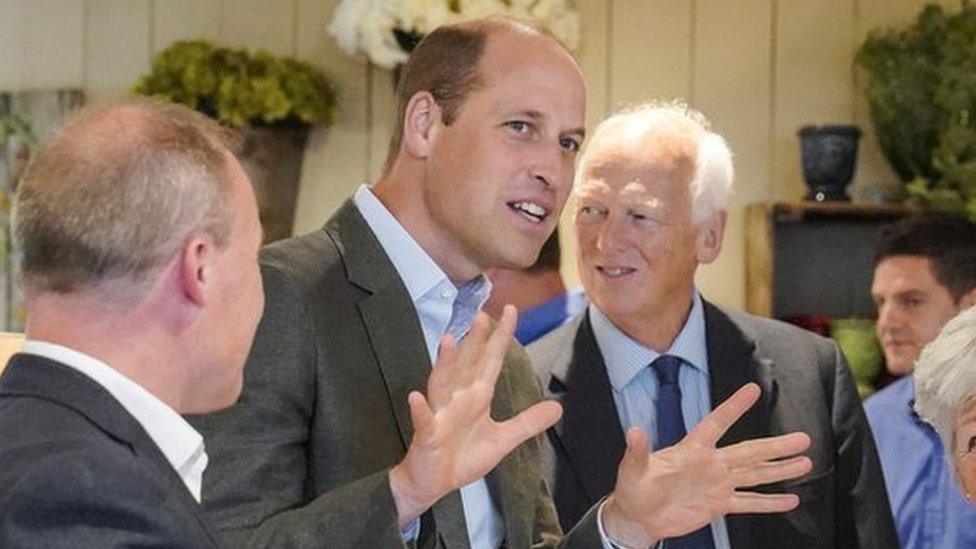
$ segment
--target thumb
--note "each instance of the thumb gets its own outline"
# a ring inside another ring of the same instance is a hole
[[[648,438],[645,431],[637,427],[631,427],[626,434],[626,450],[619,467],[618,480],[628,475],[639,475],[646,467],[649,459],[648,444]]]

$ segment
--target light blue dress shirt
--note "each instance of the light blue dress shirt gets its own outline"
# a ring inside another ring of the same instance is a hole
[[[908,549],[948,549],[976,547],[976,509],[967,501],[959,488],[939,437],[933,428],[918,417],[912,409],[915,394],[913,378],[909,374],[865,400],[864,407],[876,444],[901,547]]]
[[[657,377],[649,366],[660,354],[642,345],[619,330],[595,305],[591,304],[589,310],[593,332],[606,366],[619,419],[624,431],[634,426],[645,429],[652,444],[656,444],[656,405],[659,389]],[[711,411],[707,347],[703,304],[700,295],[695,291],[691,310],[683,327],[666,353],[682,359],[678,382],[682,396],[682,412],[686,430],[689,431]],[[730,549],[730,543],[724,518],[710,523],[716,549]],[[668,548],[665,540],[663,547]]]
[[[489,296],[491,287],[487,279],[482,276],[456,287],[440,268],[372,192],[366,185],[359,187],[352,200],[391,261],[405,285],[418,315],[429,356],[433,364],[436,359],[439,342],[446,333],[451,333],[455,340],[460,340],[468,333],[475,316]],[[504,522],[491,497],[485,479],[481,478],[460,489],[468,536],[472,548],[499,548],[504,539]],[[419,522],[415,522],[403,535],[409,540],[417,535]]]

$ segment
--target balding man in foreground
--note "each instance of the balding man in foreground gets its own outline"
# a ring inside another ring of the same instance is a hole
[[[536,436],[559,419],[560,405],[541,400],[523,349],[507,344],[516,316],[510,306],[486,346],[487,320],[479,311],[491,289],[482,274],[489,267],[524,268],[532,263],[556,224],[570,187],[585,118],[583,79],[576,62],[556,40],[532,27],[503,20],[487,19],[433,30],[416,48],[401,73],[393,139],[384,173],[372,187],[363,187],[318,231],[271,245],[261,254],[267,304],[248,363],[242,400],[228,412],[200,419],[216,462],[204,481],[204,504],[236,547],[390,547],[409,542],[424,547],[524,548],[564,544],[582,547],[609,546],[611,538],[628,547],[644,547],[658,538],[686,532],[729,512],[782,512],[797,505],[796,496],[741,494],[734,489],[803,475],[810,466],[805,456],[769,464],[767,460],[803,452],[809,440],[803,433],[716,451],[715,441],[758,397],[756,386],[748,386],[679,445],[663,454],[648,454],[645,437],[635,432],[620,467],[618,489],[606,504],[596,505],[563,540],[542,477]],[[465,341],[459,354],[451,340]]]
[[[199,507],[201,476],[208,463],[202,438],[179,414],[214,411],[232,404],[241,392],[243,366],[264,302],[257,262],[261,233],[254,196],[248,178],[230,152],[233,140],[215,123],[185,108],[149,102],[128,102],[89,111],[73,121],[32,159],[15,197],[14,232],[24,252],[23,268],[28,320],[23,353],[13,356],[0,381],[0,548],[215,547],[222,545]]]

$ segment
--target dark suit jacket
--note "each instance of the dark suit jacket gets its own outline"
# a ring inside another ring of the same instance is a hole
[[[206,436],[211,463],[204,477],[204,505],[233,546],[304,547],[373,547],[402,545],[387,470],[401,460],[413,434],[406,398],[411,390],[424,390],[431,366],[415,309],[404,284],[358,210],[348,201],[323,230],[270,245],[263,251],[261,263],[267,303],[245,371],[245,388],[240,402],[228,411],[192,419]],[[553,504],[543,484],[538,439],[521,445],[487,476],[488,487],[505,521],[507,546],[515,548],[555,544],[559,535]],[[507,418],[542,398],[523,349],[512,346],[497,385],[493,410],[495,419]],[[423,522],[420,546],[468,547],[459,491],[439,501]],[[597,538],[594,516],[570,538],[588,546]]]
[[[836,346],[829,340],[776,321],[724,311],[706,302],[704,306],[712,406],[722,402],[746,382],[757,382],[763,390],[760,400],[727,432],[718,446],[799,430],[811,435],[812,473],[798,480],[766,488],[772,491],[787,491],[800,495],[801,507],[787,514],[727,516],[726,520],[732,548],[869,547],[898,547],[898,543],[874,443],[846,362]],[[561,521],[571,522],[593,503],[612,490],[625,443],[606,368],[586,313],[527,348],[542,385],[564,405],[564,417],[549,433],[546,451],[547,470]]]
[[[207,526],[202,510],[171,465],[138,422],[102,387],[74,369],[41,357],[23,354],[14,356],[0,379],[0,548],[71,548],[150,547],[219,548],[218,535]]]

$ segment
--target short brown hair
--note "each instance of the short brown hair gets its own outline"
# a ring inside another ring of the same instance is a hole
[[[23,251],[23,278],[30,289],[63,293],[94,288],[104,282],[125,279],[135,284],[146,280],[146,275],[168,261],[191,233],[201,231],[211,235],[219,247],[228,237],[233,212],[226,155],[238,145],[236,136],[205,116],[178,105],[143,99],[118,102],[81,111],[32,158],[19,185],[14,202],[14,237]]]
[[[885,228],[876,243],[874,264],[876,268],[885,259],[896,256],[915,256],[927,258],[937,282],[946,288],[957,302],[976,287],[976,225],[963,215],[940,211],[916,213]]]
[[[423,91],[431,93],[441,110],[443,124],[448,125],[453,123],[466,97],[482,85],[479,63],[484,53],[488,37],[494,30],[513,29],[545,36],[559,43],[548,31],[530,22],[504,17],[492,17],[441,26],[428,33],[418,44],[401,70],[395,95],[396,111],[393,131],[383,171],[387,171],[392,167],[402,144],[407,104],[416,93]]]

